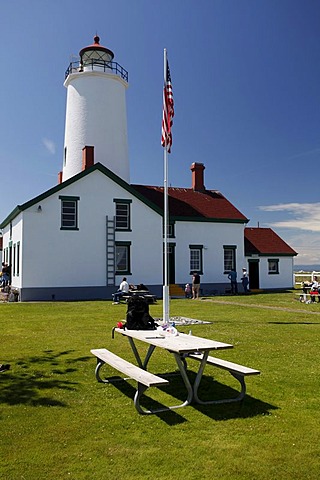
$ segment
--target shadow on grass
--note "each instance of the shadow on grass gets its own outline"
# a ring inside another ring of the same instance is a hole
[[[63,357],[73,352],[72,350],[55,353],[51,350],[47,350],[41,355],[18,361],[5,375],[1,375],[0,380],[0,403],[5,403],[11,405],[15,405],[22,404],[34,406],[61,406],[66,407],[67,403],[54,399],[54,391],[59,390],[75,390],[76,382],[53,378],[53,375],[64,375],[78,370],[73,365],[80,361],[82,362],[91,359],[91,357],[81,357],[74,359],[62,360]],[[53,396],[43,396],[41,393],[48,390],[52,391]]]
[[[158,412],[153,415],[157,416],[169,425],[174,425],[181,424],[187,421],[187,420],[177,412],[182,411],[182,409],[177,410],[170,410],[163,412]],[[117,381],[121,378],[117,377],[116,381],[111,384],[119,390],[125,395],[132,400],[132,408],[134,408],[133,400],[137,389],[126,381]],[[155,410],[160,409],[166,406],[145,395],[140,399],[141,406],[146,409]],[[159,389],[165,391],[163,392],[169,393],[167,390],[159,388]]]
[[[213,404],[205,405],[197,404],[193,404],[194,408],[206,415],[210,418],[217,421],[223,421],[236,418],[240,418],[244,419],[264,415],[269,415],[272,410],[278,409],[278,407],[258,399],[246,394],[243,400],[231,403]],[[213,400],[230,399],[237,397],[240,390],[219,382],[215,380],[212,376],[203,375],[198,392],[199,398],[203,401]],[[188,370],[188,374],[192,384],[195,380],[196,374],[195,372]],[[247,387],[250,383],[250,376],[246,381]],[[233,379],[231,375],[229,379]]]
[[[320,325],[320,322],[303,322],[295,321],[291,322],[275,321],[269,321],[268,323],[270,324],[285,325]],[[312,311],[311,313],[313,313]]]
[[[194,408],[213,420],[218,421],[223,421],[236,418],[249,418],[261,415],[269,415],[271,411],[277,409],[278,407],[246,395],[244,399],[240,402],[204,405],[193,403],[187,408]],[[216,400],[236,397],[239,392],[233,388],[216,381],[210,376],[203,375],[198,394],[201,401],[212,400]],[[173,401],[169,404],[183,403],[187,395],[186,389],[182,381],[179,373],[175,371],[162,376],[166,377],[170,377],[170,384],[165,387],[158,388],[174,398],[178,399],[178,402]],[[169,425],[174,425],[186,422],[187,420],[177,412],[184,412],[184,408],[178,409],[161,412],[155,414]],[[117,381],[111,384],[124,394],[133,400],[136,390],[136,388],[125,381]],[[141,399],[141,405],[147,409],[155,410],[166,406],[151,398],[146,394]],[[189,380],[193,383],[196,375],[195,372],[188,371]]]

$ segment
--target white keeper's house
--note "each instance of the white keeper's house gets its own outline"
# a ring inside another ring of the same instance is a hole
[[[11,285],[20,291],[20,301],[109,299],[124,276],[133,284],[145,283],[154,294],[162,297],[163,275],[163,187],[131,184],[128,154],[125,92],[128,86],[128,74],[114,59],[113,51],[100,45],[97,35],[93,43],[79,52],[79,61],[69,64],[65,80],[67,95],[63,168],[59,173],[57,185],[14,209],[0,224],[2,232],[2,261],[11,265]],[[185,188],[169,187],[169,281],[172,294],[183,293],[181,286],[190,281],[193,271],[201,275],[202,294],[224,293],[229,286],[228,273],[233,268],[237,269],[239,282],[243,266],[248,269],[251,289],[274,289],[293,288],[293,258],[297,253],[269,228],[247,228],[248,219],[217,190],[206,189],[204,179],[205,165],[196,162],[191,165],[190,186]]]

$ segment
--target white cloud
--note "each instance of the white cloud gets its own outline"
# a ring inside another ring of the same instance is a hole
[[[320,263],[320,239],[319,235],[320,229],[320,202],[316,203],[297,203],[277,204],[264,206],[260,206],[259,210],[266,212],[275,212],[278,218],[284,217],[278,221],[269,221],[267,225],[272,228],[298,253],[298,257],[295,257],[294,264],[302,264],[311,265]]]
[[[312,155],[317,154],[320,152],[320,148],[316,148],[314,149],[298,153],[291,156],[286,159],[290,160],[298,158]]]
[[[42,142],[46,148],[49,152],[49,153],[53,155],[56,151],[56,147],[54,142],[51,140],[43,137]]]
[[[296,229],[301,230],[315,232],[320,232],[320,202],[316,203],[303,203],[305,204],[298,203],[280,204],[265,206],[260,206],[259,209],[266,212],[283,212],[290,215],[291,218],[279,221],[269,223],[271,227],[280,228]]]
[[[291,234],[286,239],[292,248],[300,254],[295,258],[294,263],[297,264],[320,264],[319,247],[319,232],[310,232],[298,231],[291,230]]]

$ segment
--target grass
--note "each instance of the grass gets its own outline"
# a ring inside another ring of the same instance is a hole
[[[125,316],[126,305],[111,306],[111,302],[0,304],[1,348],[0,363],[11,363],[11,370],[0,375],[0,456],[0,477],[6,480],[115,479],[197,479],[249,480],[318,479],[320,470],[319,425],[319,397],[320,305],[299,304],[293,292],[282,293],[231,297],[216,297],[201,301],[171,300],[170,315],[210,320],[212,324],[192,325],[192,334],[234,344],[234,349],[219,352],[218,356],[261,370],[261,375],[247,378],[247,395],[242,404],[193,406],[158,415],[140,416],[133,407],[134,383],[111,385],[98,384],[94,378],[95,359],[90,353],[91,348],[107,347],[133,361],[133,356],[128,343],[120,335],[111,340],[111,328]],[[228,373],[207,366],[202,393],[232,394],[237,384]],[[150,389],[150,396],[161,403],[177,403],[177,398],[183,398],[184,393],[178,377],[170,377],[170,388]],[[176,371],[174,362],[165,351],[156,351],[150,362],[150,370],[155,373]],[[162,307],[160,303],[149,308],[152,316],[162,316]],[[179,327],[180,331],[189,331],[190,327]],[[197,366],[195,362],[189,364],[192,371]]]

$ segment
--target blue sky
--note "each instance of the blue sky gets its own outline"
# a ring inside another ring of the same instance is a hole
[[[128,134],[131,183],[163,185],[163,150],[160,144],[162,107],[163,49],[167,49],[171,72],[175,104],[172,153],[169,157],[169,183],[173,186],[191,187],[190,165],[194,162],[205,163],[205,184],[207,188],[220,190],[250,221],[249,226],[271,227],[299,253],[294,263],[303,264],[319,263],[320,223],[319,177],[320,173],[320,1],[316,0],[98,0],[91,2],[80,0],[11,0],[1,4],[0,31],[1,52],[0,129],[1,194],[0,213],[1,221],[17,206],[56,185],[58,173],[62,168],[66,90],[63,85],[65,71],[72,55],[77,55],[81,48],[92,43],[97,31],[102,44],[114,52],[115,60],[129,72],[129,87],[127,95]]]

